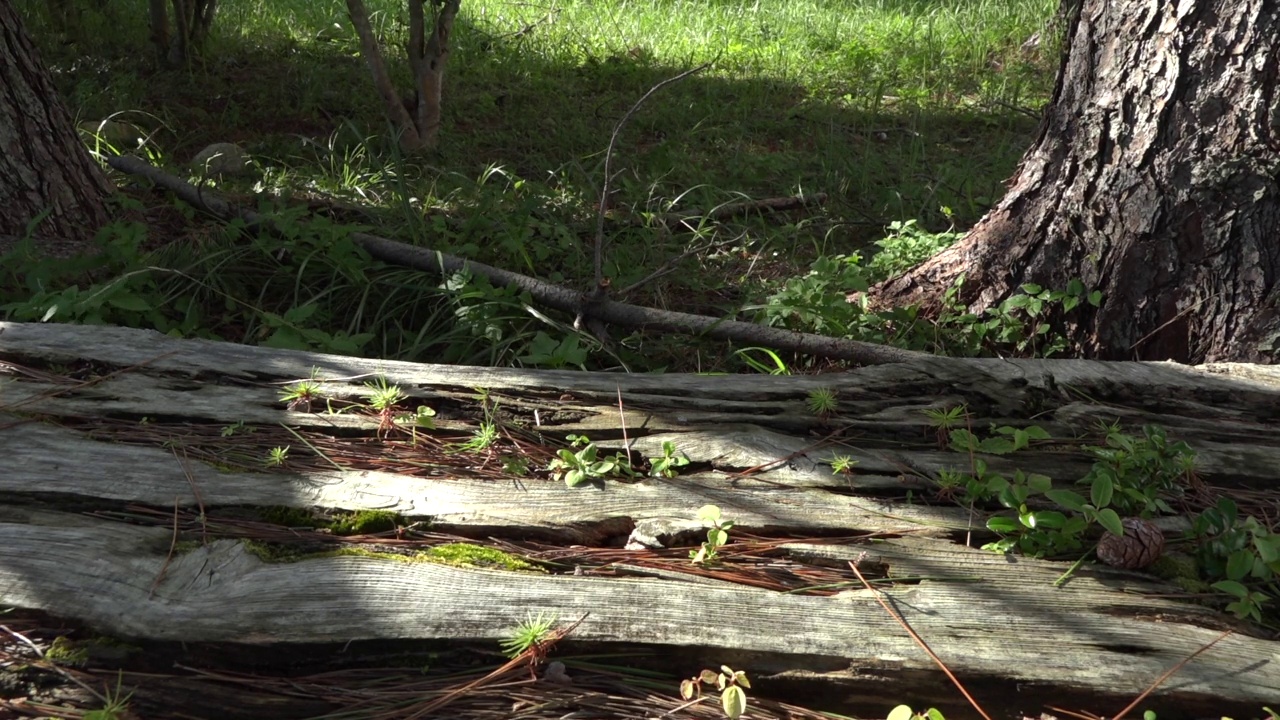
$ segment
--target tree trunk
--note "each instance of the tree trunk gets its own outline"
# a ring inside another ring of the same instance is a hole
[[[87,242],[107,219],[103,201],[111,187],[82,145],[70,117],[19,18],[9,0],[0,1],[0,99],[0,235],[23,237],[34,224],[34,237],[58,244]]]
[[[1035,143],[1025,156],[1005,198],[962,241],[919,268],[878,288],[881,302],[935,301],[962,272],[968,277],[961,297],[980,309],[996,304],[1027,282],[1062,290],[1075,277],[1105,294],[1101,308],[1077,309],[1062,324],[1082,355],[1106,359],[1148,359],[1196,362],[1230,359],[1275,363],[1280,347],[1280,113],[1280,8],[1264,0],[1189,0],[1179,3],[1149,3],[1136,0],[1082,0],[1070,23],[1056,91]]]

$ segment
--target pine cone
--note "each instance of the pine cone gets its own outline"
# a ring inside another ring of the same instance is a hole
[[[1160,557],[1164,547],[1164,537],[1161,531],[1149,521],[1134,517],[1129,517],[1122,520],[1125,535],[1117,536],[1110,532],[1106,532],[1099,543],[1097,550],[1098,559],[1107,564],[1122,569],[1139,569],[1147,567]]]

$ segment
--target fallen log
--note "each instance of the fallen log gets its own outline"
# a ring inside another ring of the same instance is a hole
[[[1229,627],[1238,630],[1186,666],[1148,702],[1162,717],[1254,711],[1280,688],[1280,644],[1152,576],[1086,564],[1061,588],[1054,585],[1070,564],[983,552],[986,513],[932,500],[939,470],[969,468],[968,456],[940,449],[924,409],[966,406],[971,427],[1037,424],[1055,438],[1077,438],[1097,421],[1159,425],[1197,450],[1199,481],[1224,490],[1273,493],[1280,460],[1280,370],[1255,366],[921,358],[808,378],[624,375],[423,365],[188,340],[121,328],[0,322],[0,605],[37,609],[125,638],[216,643],[344,643],[360,640],[497,641],[531,612],[577,621],[573,642],[663,648],[666,667],[745,663],[757,687],[799,689],[840,709],[882,713],[899,701],[967,712],[932,662],[846,569],[854,561],[950,668],[992,709],[1033,711],[1052,697],[1113,703],[1132,696]],[[570,434],[587,435],[606,452],[628,452],[640,464],[670,441],[691,463],[674,477],[613,477],[571,488],[544,469]],[[1057,441],[988,460],[993,469],[1040,472],[1066,485],[1089,468],[1077,445]],[[423,553],[445,535],[540,560],[539,572],[434,562]],[[735,522],[720,567],[687,560],[707,530],[695,513],[710,503]],[[342,511],[394,513],[396,528],[343,537],[319,524]],[[395,415],[371,411],[368,398],[388,386],[399,389]],[[806,406],[812,390],[834,392],[839,409],[819,417]],[[462,447],[486,421],[501,430],[490,448]],[[315,384],[309,412],[281,396],[302,383]],[[404,422],[418,405],[431,407],[431,426]],[[857,463],[854,473],[832,473],[841,455]]]

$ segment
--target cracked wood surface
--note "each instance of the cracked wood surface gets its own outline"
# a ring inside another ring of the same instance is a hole
[[[126,636],[189,641],[338,642],[363,638],[494,640],[532,609],[585,618],[574,640],[681,647],[722,657],[737,652],[782,678],[806,673],[854,693],[885,693],[886,681],[917,698],[954,699],[953,690],[937,684],[932,664],[864,589],[829,597],[790,595],[667,572],[658,577],[611,578],[518,574],[358,557],[315,558],[293,563],[265,564],[236,540],[217,540],[169,559],[170,529],[129,525],[82,513],[139,504],[160,510],[259,506],[391,509],[463,534],[550,537],[569,543],[617,546],[632,528],[650,525],[670,538],[700,528],[693,511],[713,502],[743,530],[825,535],[894,534],[899,539],[784,546],[791,559],[834,566],[854,559],[902,580],[885,591],[896,607],[966,683],[1004,693],[1014,686],[1121,696],[1134,694],[1225,628],[1224,615],[1164,596],[1171,588],[1147,576],[1087,566],[1062,589],[1051,586],[1068,564],[1004,557],[965,547],[965,532],[986,520],[959,507],[905,502],[907,490],[923,498],[939,468],[967,469],[967,457],[939,450],[922,409],[967,403],[976,430],[994,424],[1039,424],[1057,438],[1077,437],[1099,419],[1161,424],[1200,453],[1200,477],[1213,485],[1273,491],[1280,468],[1280,372],[1260,366],[930,359],[819,376],[783,378],[555,372],[423,365],[183,340],[121,328],[0,323],[0,543],[0,604],[38,608]],[[698,470],[677,477],[568,489],[559,481],[337,470],[291,474],[220,470],[167,447],[114,443],[89,431],[96,421],[279,426],[368,438],[378,425],[366,416],[288,412],[278,398],[282,384],[310,377],[314,370],[331,398],[368,395],[364,380],[376,373],[437,410],[441,429],[474,428],[475,387],[501,400],[502,422],[553,438],[577,432],[621,448],[619,392],[625,409],[627,438],[646,456],[671,439]],[[1254,704],[1272,699],[1280,681],[1280,644],[1238,632],[1189,664],[1161,691],[1188,707],[1218,708],[1215,698]],[[1089,469],[1081,455],[1048,445],[989,462],[998,471],[1020,468],[1070,480]],[[838,391],[840,415],[824,422],[805,411],[805,393],[818,386]],[[854,475],[835,477],[829,465],[836,454],[859,460]],[[60,378],[70,368],[92,368],[88,381]]]

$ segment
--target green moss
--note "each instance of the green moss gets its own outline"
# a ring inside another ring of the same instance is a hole
[[[390,531],[406,524],[404,517],[399,513],[393,511],[377,510],[362,510],[340,516],[331,523],[330,527],[335,534],[344,536],[362,534],[371,534]]]
[[[89,657],[89,651],[83,644],[75,642],[64,636],[58,636],[44,654],[46,659],[58,665],[77,667],[82,667],[88,663]]]
[[[542,571],[538,567],[515,555],[497,549],[466,543],[451,543],[430,547],[423,555],[430,561],[453,566],[484,567],[518,571]]]
[[[1193,557],[1179,553],[1167,553],[1158,558],[1147,570],[1153,574],[1165,580],[1174,581],[1181,579],[1194,579],[1199,580],[1200,576],[1199,569]]]
[[[324,525],[322,521],[317,520],[311,511],[303,509],[284,506],[272,506],[264,509],[259,513],[262,519],[273,524],[294,528],[299,527],[315,527]]]
[[[202,542],[195,540],[182,540],[173,544],[173,555],[180,555],[192,552],[202,547]]]
[[[1214,590],[1209,583],[1197,578],[1178,577],[1171,579],[1172,583],[1188,593],[1199,594],[1209,593]]]

